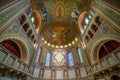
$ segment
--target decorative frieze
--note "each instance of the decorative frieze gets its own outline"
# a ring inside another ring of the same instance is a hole
[[[120,27],[120,13],[109,7],[105,5],[97,0],[95,0],[93,4],[94,7],[99,10],[102,14],[103,15],[105,16],[109,19],[115,24]]]
[[[22,0],[20,1],[14,5],[8,8],[7,8],[4,10],[0,12],[0,27],[2,27],[5,23],[6,25],[6,21],[7,22],[18,13],[23,9],[24,9],[25,6],[28,5],[28,1],[26,0]]]

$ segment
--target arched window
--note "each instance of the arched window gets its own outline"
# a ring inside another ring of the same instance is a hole
[[[31,39],[33,41],[35,37],[34,34],[32,34]]]
[[[85,37],[87,43],[89,41],[89,37],[87,35]]]
[[[46,67],[50,67],[51,58],[51,54],[49,52],[46,54],[46,58],[45,65]]]
[[[25,23],[23,26],[24,31],[27,32],[27,31],[29,27],[29,23]]]
[[[85,18],[85,24],[88,24],[89,22],[89,18]]]
[[[32,43],[35,49],[38,45],[37,40],[35,39]]]
[[[68,66],[70,67],[74,66],[74,62],[73,55],[70,51],[68,54]]]
[[[34,29],[36,25],[34,24],[36,24],[35,21],[35,17],[33,16],[31,16],[31,21],[33,24]]]
[[[83,30],[85,30],[92,19],[92,16],[89,14],[85,17],[84,22],[84,26],[87,26],[83,28],[85,29]]]
[[[95,33],[97,31],[98,27],[94,24],[93,25],[92,23],[91,28],[94,32]]]
[[[88,34],[90,37],[91,39],[93,36],[93,34],[90,29],[88,32]]]
[[[30,29],[27,34],[29,38],[31,36],[32,32],[32,30]]]
[[[90,8],[89,12],[85,11],[81,13],[78,19],[78,25],[80,29],[82,35],[84,32],[90,24],[92,20],[94,15],[95,15],[95,12],[91,9]]]
[[[97,16],[95,19],[96,24],[99,26],[102,24],[103,20],[101,17]]]
[[[80,49],[78,49],[79,59],[80,57],[80,62],[83,63],[82,53],[81,53]]]
[[[26,17],[23,13],[23,15],[21,15],[18,19],[21,25],[26,21]]]
[[[84,19],[84,30],[86,30],[86,29],[89,25],[95,13],[94,14],[93,10],[90,10],[88,14]]]
[[[40,29],[42,21],[42,18],[40,13],[38,12],[40,11],[34,10],[32,14],[31,15],[30,22],[31,20],[32,25],[36,31],[38,33]]]

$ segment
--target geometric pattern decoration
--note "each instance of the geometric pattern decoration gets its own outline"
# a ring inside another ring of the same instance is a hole
[[[53,51],[52,58],[52,66],[57,66],[55,67],[60,66],[58,67],[62,66],[65,66],[66,64],[66,57],[67,59],[66,55],[66,51],[65,51],[61,49]]]
[[[57,63],[60,64],[61,64],[64,59],[65,59],[65,55],[63,54],[59,51],[58,51],[56,55],[54,57]]]

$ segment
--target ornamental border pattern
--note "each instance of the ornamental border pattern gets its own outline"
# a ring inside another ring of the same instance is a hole
[[[99,1],[95,0],[93,4],[94,7],[102,12],[102,14],[108,18],[119,27],[120,27],[120,12],[116,11],[113,9],[105,5]]]
[[[7,8],[4,10],[0,12],[0,28],[13,17],[23,9],[28,3],[28,1],[27,0],[23,0],[18,2],[12,6]]]

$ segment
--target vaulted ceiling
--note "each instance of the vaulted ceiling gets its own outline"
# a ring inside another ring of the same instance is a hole
[[[42,18],[42,20],[41,33],[43,42],[49,46],[52,45],[50,46],[54,45],[54,46],[58,45],[59,47],[62,46],[68,45],[75,41],[76,37],[77,38],[79,34],[78,22],[78,18],[80,14],[84,11],[88,11],[91,3],[91,0],[31,0],[32,8],[35,10],[39,11],[40,14]]]

